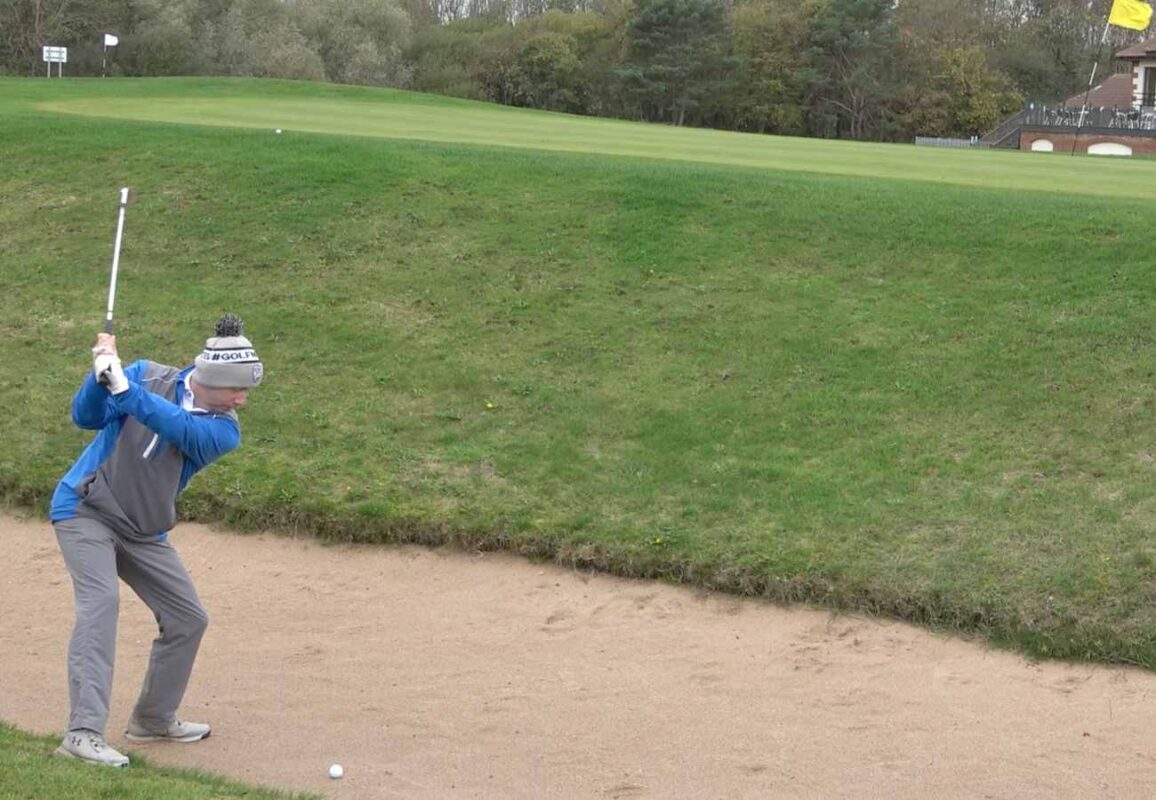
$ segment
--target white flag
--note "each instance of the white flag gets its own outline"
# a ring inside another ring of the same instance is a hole
[[[104,34],[104,46],[114,46],[118,45],[119,40],[117,36],[112,34]]]

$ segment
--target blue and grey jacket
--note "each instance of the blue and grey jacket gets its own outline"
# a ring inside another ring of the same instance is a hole
[[[164,537],[176,521],[176,499],[193,475],[240,444],[240,430],[235,413],[217,414],[199,410],[186,411],[180,404],[190,366],[182,370],[142,359],[124,369],[130,389],[114,397],[89,374],[71,402],[72,419],[79,428],[100,431],[58,484],[52,498],[50,515],[53,522],[80,516],[94,518],[133,538],[151,540]]]

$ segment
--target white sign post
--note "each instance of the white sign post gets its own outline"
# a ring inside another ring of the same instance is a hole
[[[117,35],[105,33],[103,37],[102,71],[102,77],[106,76],[107,49],[111,46],[113,47],[118,45],[119,40]]]
[[[56,46],[43,46],[43,60],[47,66],[47,77],[51,78],[51,63],[58,63],[58,77],[62,77],[63,64],[67,62],[67,48]]]

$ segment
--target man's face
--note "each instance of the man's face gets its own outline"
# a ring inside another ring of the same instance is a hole
[[[194,381],[190,381],[197,406],[213,413],[226,413],[241,407],[247,400],[249,388],[218,388],[206,387]]]

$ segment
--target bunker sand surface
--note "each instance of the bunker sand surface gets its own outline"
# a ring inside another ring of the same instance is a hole
[[[243,781],[337,798],[687,798],[1148,798],[1156,785],[1156,674],[1134,669],[1042,663],[896,623],[779,607],[677,587],[584,574],[501,555],[405,548],[334,546],[270,535],[237,535],[188,524],[171,535],[209,611],[210,625],[181,715],[214,724],[213,737],[196,744],[130,745],[122,736],[156,628],[145,606],[124,586],[110,738],[112,745],[162,764],[211,770]],[[61,733],[67,718],[65,655],[72,619],[72,589],[50,524],[0,515],[0,606],[1,719],[36,733]],[[328,778],[331,763],[344,765],[345,778]]]

